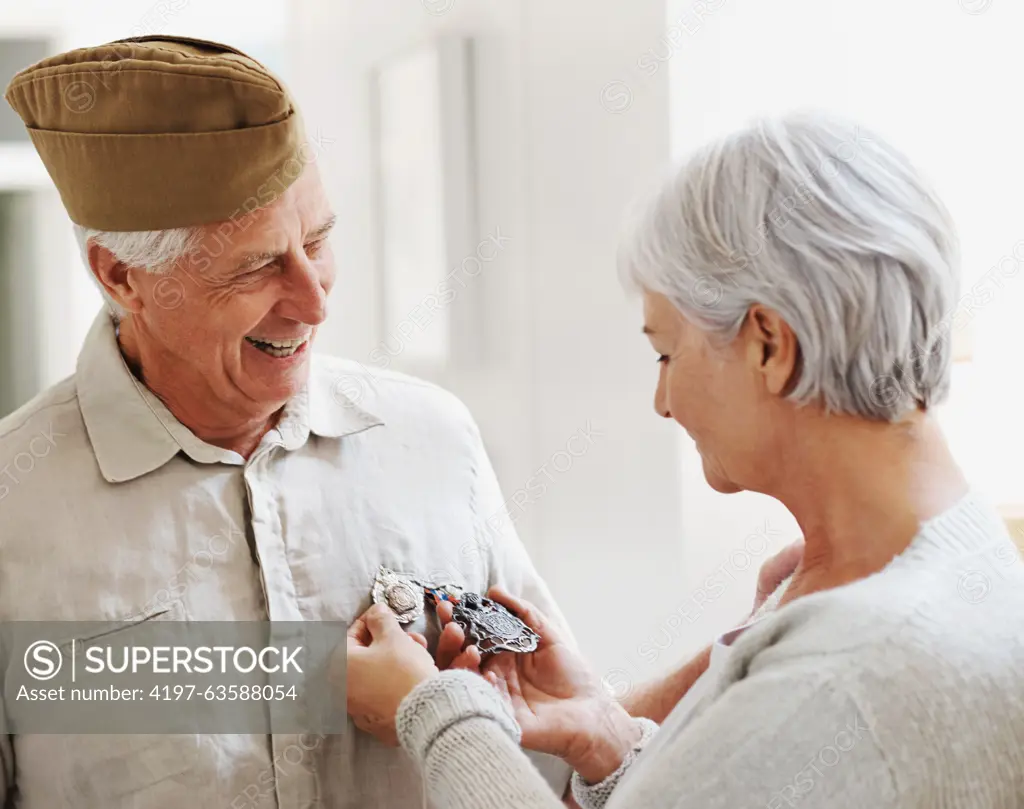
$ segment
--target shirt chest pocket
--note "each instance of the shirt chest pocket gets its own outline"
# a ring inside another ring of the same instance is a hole
[[[201,797],[204,779],[200,770],[199,747],[203,737],[189,734],[162,734],[112,733],[108,731],[134,729],[103,726],[103,704],[97,704],[95,730],[88,734],[28,734],[14,737],[17,786],[25,809],[76,807],[151,807],[158,809],[188,805],[194,809],[206,806]],[[59,645],[64,650],[96,640],[129,643],[141,626],[156,621],[180,620],[185,616],[179,603],[121,622],[104,626],[94,625]],[[138,711],[146,710],[146,702],[141,702]],[[115,679],[107,677],[111,685],[117,686]]]
[[[188,805],[194,809],[207,806],[202,799],[204,780],[198,771],[200,737],[192,735],[97,734],[93,735],[40,735],[17,737],[15,743],[18,789],[22,797],[21,805],[29,809],[62,809],[66,807],[143,808],[161,809]]]

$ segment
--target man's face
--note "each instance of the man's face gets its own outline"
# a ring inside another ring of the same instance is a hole
[[[175,375],[198,396],[210,397],[242,412],[280,406],[303,387],[308,375],[311,345],[318,326],[326,318],[326,300],[336,276],[327,234],[334,220],[318,172],[311,164],[274,204],[235,220],[204,227],[203,239],[198,248],[163,275],[131,270],[131,282],[137,289],[142,307],[131,315],[135,341],[140,351],[144,376]]]

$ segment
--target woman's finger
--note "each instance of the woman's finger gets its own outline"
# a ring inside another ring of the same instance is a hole
[[[348,669],[352,661],[359,660],[361,655],[368,648],[355,637],[348,635],[346,643],[345,668]],[[332,659],[332,665],[337,665],[338,661],[333,658],[338,656],[336,652]]]
[[[466,639],[463,630],[457,623],[452,622],[444,627],[439,638],[435,656],[437,668],[443,670],[448,669],[461,651]]]
[[[416,632],[407,633],[410,638],[421,645],[424,649],[428,649],[428,644],[425,636],[420,633]]]
[[[372,639],[365,620],[365,615],[357,618],[347,630],[347,637],[356,641],[359,646],[368,646]]]
[[[453,620],[453,605],[447,601],[442,601],[438,603],[436,611],[442,627],[445,626]]]
[[[496,686],[502,696],[509,705],[513,706],[518,698],[521,702],[523,699],[518,678],[516,655],[510,654],[502,654],[496,656],[485,664],[485,678]]]
[[[504,702],[511,708],[512,706],[512,700],[505,680],[498,676],[493,671],[489,671],[484,675],[486,680],[496,689]]]
[[[487,596],[507,608],[540,636],[540,646],[564,642],[561,635],[552,623],[532,604],[524,599],[515,597],[499,586],[494,586],[488,592]]]
[[[469,646],[454,659],[449,667],[451,669],[463,669],[475,672],[478,672],[481,664],[481,656],[479,650],[475,645]]]

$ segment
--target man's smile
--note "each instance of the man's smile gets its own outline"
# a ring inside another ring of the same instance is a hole
[[[286,339],[259,338],[247,336],[246,341],[261,351],[275,358],[288,358],[303,350],[310,340],[311,332],[301,337]]]

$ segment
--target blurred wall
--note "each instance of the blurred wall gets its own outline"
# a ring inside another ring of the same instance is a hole
[[[377,0],[373,3],[297,0],[294,11],[292,71],[308,125],[325,143],[320,159],[340,219],[334,240],[340,274],[322,344],[366,363],[381,339],[373,201],[371,76],[379,62],[439,34],[465,35],[474,39],[476,152],[481,240],[498,229],[508,244],[473,282],[481,286],[451,305],[483,306],[485,361],[479,368],[429,369],[396,358],[391,367],[429,376],[463,397],[480,424],[524,540],[570,620],[583,647],[619,689],[648,672],[636,652],[643,633],[676,608],[683,563],[678,428],[657,418],[652,409],[656,359],[642,336],[640,303],[624,295],[613,268],[617,235],[626,205],[660,173],[669,157],[667,74],[624,96],[616,81],[663,34],[664,4],[653,0],[625,4],[526,0]],[[572,459],[565,451],[573,435],[590,434],[587,451]]]
[[[33,199],[30,193],[0,193],[0,381],[0,414],[10,412],[37,392],[41,386],[40,373],[41,367],[40,348],[34,337],[37,333],[35,313],[39,307],[38,294],[31,273],[24,270],[38,264],[32,233],[32,213]]]

